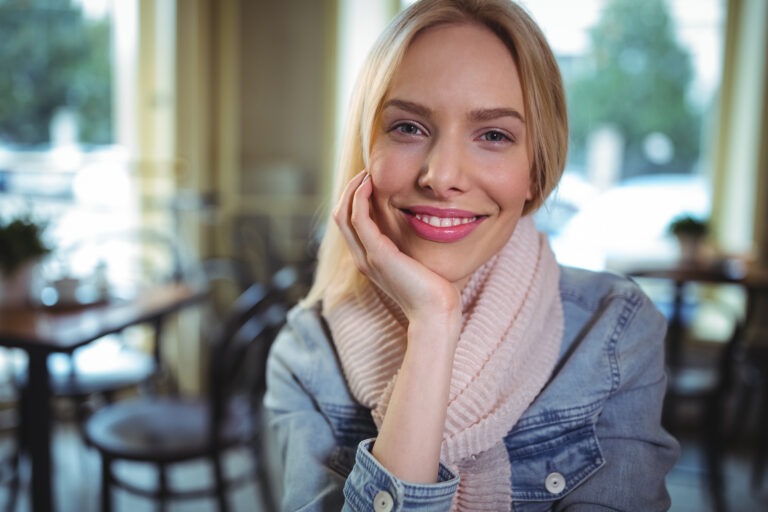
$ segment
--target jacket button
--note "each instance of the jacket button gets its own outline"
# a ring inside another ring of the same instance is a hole
[[[565,486],[565,479],[561,473],[557,472],[552,472],[546,477],[545,482],[545,486],[546,490],[552,494],[558,494],[564,490]]]
[[[373,504],[375,512],[389,512],[393,509],[393,505],[394,505],[392,496],[388,492],[384,491],[380,491],[375,495]]]

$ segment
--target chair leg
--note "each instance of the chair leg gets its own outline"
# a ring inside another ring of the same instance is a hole
[[[28,434],[25,430],[19,426],[16,430],[16,440],[19,452],[24,455],[29,452]],[[19,407],[21,408],[19,411],[20,415],[26,415],[30,404],[29,394],[27,384],[19,390]]]
[[[4,463],[8,466],[7,468],[10,473],[7,483],[8,487],[8,495],[6,503],[6,510],[9,512],[15,511],[18,498],[20,479],[20,457],[18,448],[15,448],[14,451]]]
[[[766,441],[766,432],[768,432],[768,375],[762,378],[762,395],[757,426],[757,431],[756,450],[752,468],[751,485],[753,491],[758,491],[762,483],[766,462],[766,457],[768,457],[768,441]]]
[[[706,426],[703,430],[705,459],[707,469],[706,478],[713,507],[716,512],[727,512],[727,506],[725,495],[725,484],[723,472],[724,455],[726,442],[725,430],[722,419],[724,415],[722,414],[723,396],[717,391],[704,406],[706,412],[704,417]]]
[[[167,469],[165,464],[158,464],[158,482],[159,486],[158,493],[158,508],[159,512],[165,512],[169,495],[169,489],[167,475]]]
[[[739,383],[739,392],[735,394],[733,413],[729,415],[732,419],[727,429],[732,438],[737,439],[744,435],[744,423],[743,419],[749,417],[754,398],[754,390],[755,384],[750,381],[750,377],[746,376],[741,379],[746,379]]]
[[[217,499],[219,510],[219,512],[228,512],[227,493],[227,488],[222,465],[221,454],[213,454],[211,460],[214,471],[216,490]]]
[[[101,508],[102,512],[111,512],[113,509],[111,487],[113,479],[112,468],[112,460],[105,455],[103,453],[101,457],[102,461],[101,497]]]

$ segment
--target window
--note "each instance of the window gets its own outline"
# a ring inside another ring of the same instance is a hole
[[[0,2],[0,30],[3,34],[4,44],[0,46],[0,68],[6,70],[0,77],[0,143],[7,148],[25,149],[81,143],[85,145],[102,145],[112,143],[112,132],[110,36],[111,26],[106,3],[93,0],[55,0],[26,2],[6,0]]]
[[[136,12],[137,2],[124,0],[0,0],[0,32],[4,35],[0,49],[0,68],[6,70],[0,77],[0,216],[7,217],[19,212],[30,213],[47,224],[46,234],[55,253],[43,263],[41,273],[49,280],[73,270],[56,258],[70,246],[103,233],[134,228],[139,222],[139,193],[130,154],[124,140],[135,128],[135,120],[124,115],[135,110],[135,98],[130,94],[123,94],[136,83],[134,57],[138,48]],[[126,128],[126,121],[134,123]]]
[[[540,228],[548,232],[560,262],[596,269],[626,270],[633,265],[669,261],[676,257],[678,248],[666,231],[669,222],[683,214],[708,217],[711,201],[709,138],[720,76],[724,17],[724,6],[720,0],[593,0],[576,3],[560,0],[525,1],[530,13],[541,25],[559,61],[568,96],[570,131],[569,157],[561,186],[537,217]]]

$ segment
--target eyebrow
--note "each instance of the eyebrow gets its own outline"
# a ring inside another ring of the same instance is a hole
[[[518,110],[511,108],[490,108],[488,109],[476,109],[468,113],[467,117],[472,121],[481,122],[507,117],[515,118],[525,124],[525,120],[523,116]],[[421,104],[405,100],[397,99],[390,99],[384,103],[382,110],[390,107],[394,107],[424,117],[431,117],[432,110]]]
[[[518,110],[510,108],[492,108],[490,109],[480,109],[471,111],[468,115],[468,118],[473,121],[487,121],[507,117],[513,117],[525,124],[525,120],[523,116]]]
[[[382,110],[393,107],[424,117],[431,117],[432,110],[425,106],[420,104],[409,101],[398,99],[392,99],[385,102],[382,108]]]

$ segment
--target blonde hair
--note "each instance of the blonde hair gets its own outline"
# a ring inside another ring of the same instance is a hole
[[[452,23],[478,23],[488,28],[501,39],[509,49],[517,66],[522,86],[526,123],[532,157],[531,176],[536,196],[525,205],[524,213],[528,214],[538,209],[555,187],[563,172],[567,148],[567,112],[561,77],[555,58],[539,27],[521,7],[509,0],[423,0],[412,5],[397,16],[375,43],[358,78],[352,97],[333,185],[333,203],[337,202],[345,186],[353,176],[367,167],[375,122],[392,78],[411,42],[417,34],[436,25]],[[315,281],[304,302],[309,306],[322,299],[330,307],[358,289],[365,278],[356,268],[345,241],[333,220],[329,219],[319,251]]]

